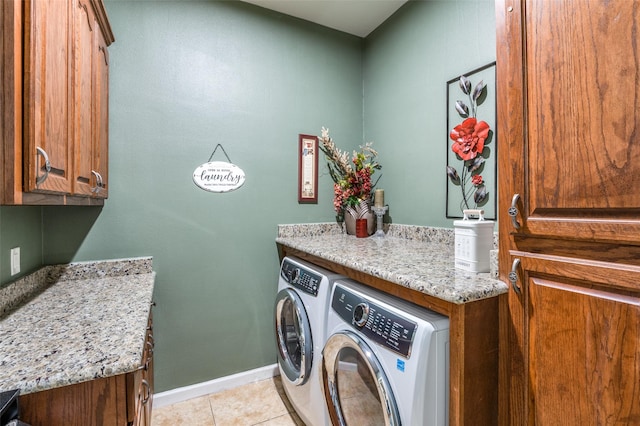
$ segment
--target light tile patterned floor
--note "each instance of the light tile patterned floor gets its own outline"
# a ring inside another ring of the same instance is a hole
[[[177,426],[181,425],[200,426],[305,426],[295,413],[285,395],[279,376],[221,392],[158,408],[153,407],[151,426]]]

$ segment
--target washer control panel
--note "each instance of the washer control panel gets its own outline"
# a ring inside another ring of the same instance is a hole
[[[417,323],[384,308],[369,299],[353,293],[344,287],[337,285],[332,298],[332,308],[342,319],[366,336],[370,340],[383,347],[393,351],[407,358],[411,356],[411,348],[417,328]]]
[[[323,276],[314,273],[305,268],[285,260],[282,265],[281,272],[281,276],[290,285],[300,290],[317,297],[319,287]]]

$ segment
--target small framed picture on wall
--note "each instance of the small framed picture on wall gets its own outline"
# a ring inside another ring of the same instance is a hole
[[[313,203],[317,204],[318,174],[318,140],[317,136],[299,134],[299,150],[298,154],[299,158],[298,177],[298,203]]]

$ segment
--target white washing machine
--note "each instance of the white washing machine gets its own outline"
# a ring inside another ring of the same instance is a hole
[[[307,426],[325,426],[329,422],[323,399],[321,385],[318,375],[321,353],[326,337],[326,317],[329,299],[334,281],[342,276],[293,257],[285,257],[281,265],[274,311],[278,364],[284,389],[291,403],[300,417]]]
[[[449,364],[449,321],[447,317],[375,290],[350,280],[345,279],[336,281],[332,295],[327,320],[328,337],[324,347],[320,373],[323,386],[323,393],[331,422],[335,425],[372,425],[439,426],[448,424]]]

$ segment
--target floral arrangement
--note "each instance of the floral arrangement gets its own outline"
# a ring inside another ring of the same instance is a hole
[[[343,216],[346,209],[358,207],[362,201],[370,201],[372,192],[377,182],[372,184],[372,175],[383,166],[374,160],[378,154],[372,147],[372,142],[360,146],[360,151],[354,151],[350,160],[348,153],[338,149],[329,134],[329,130],[322,127],[319,148],[326,155],[328,169],[334,183],[334,208],[338,216]]]
[[[454,167],[447,166],[447,175],[453,184],[460,186],[462,194],[461,210],[472,208],[469,200],[473,199],[473,208],[485,205],[490,197],[481,174],[485,160],[489,154],[487,149],[485,153],[485,145],[489,143],[493,133],[486,122],[477,120],[477,108],[486,98],[486,85],[482,80],[471,90],[472,82],[464,76],[460,76],[459,85],[464,94],[468,95],[471,108],[463,101],[458,100],[455,105],[456,111],[464,120],[450,131],[450,139],[454,141],[451,148],[458,158],[464,162],[460,176]]]

